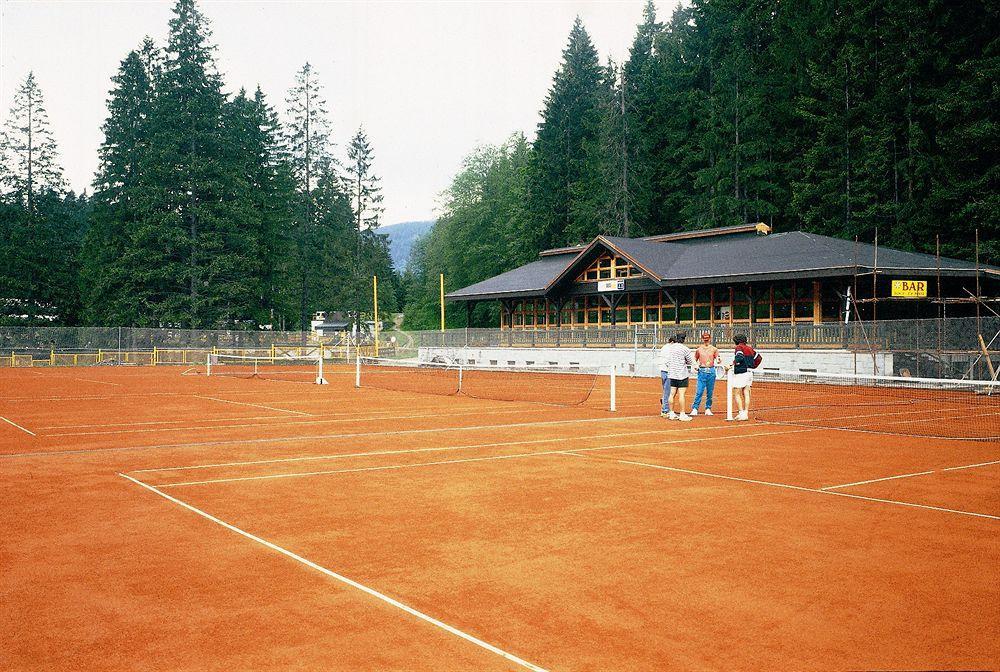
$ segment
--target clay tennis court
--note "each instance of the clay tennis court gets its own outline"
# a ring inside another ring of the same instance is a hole
[[[658,418],[658,380],[618,378],[618,412],[606,411],[608,390],[598,387],[584,404],[570,407],[354,387],[351,368],[327,370],[329,386],[185,374],[173,367],[81,367],[0,370],[0,469],[3,475],[0,667],[10,670],[63,669],[627,670],[650,669],[993,669],[1000,666],[1000,444],[840,430],[780,422],[727,423],[721,415],[684,424]],[[961,399],[898,408],[896,420],[924,422],[932,412],[943,435],[964,421]],[[985,406],[978,422],[997,422],[994,407]]]

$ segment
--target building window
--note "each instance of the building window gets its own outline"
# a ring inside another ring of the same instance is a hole
[[[632,265],[625,259],[608,254],[604,254],[599,257],[581,273],[577,277],[576,282],[581,283],[602,280],[635,277],[641,275],[641,271]]]

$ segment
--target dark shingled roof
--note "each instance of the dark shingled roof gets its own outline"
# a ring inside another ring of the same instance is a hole
[[[800,231],[759,236],[723,235],[659,242],[654,240],[599,236],[587,247],[545,257],[521,267],[448,294],[448,298],[460,300],[494,299],[541,295],[581,270],[582,259],[597,246],[603,246],[629,259],[647,275],[665,287],[804,278],[815,278],[853,275],[856,269],[863,274],[875,268],[875,246],[867,243],[858,243]],[[880,246],[877,251],[877,269],[880,274],[891,275],[911,274],[924,276],[938,273],[938,259],[932,255],[902,251]],[[940,274],[947,276],[975,276],[974,263],[941,257]],[[980,269],[989,275],[1000,276],[1000,268],[982,265]]]
[[[555,276],[566,267],[578,254],[572,253],[548,256],[480,282],[447,294],[448,298],[460,299],[467,298],[479,298],[496,299],[538,295],[544,291]]]

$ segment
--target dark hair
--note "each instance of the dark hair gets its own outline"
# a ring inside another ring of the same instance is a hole
[[[735,334],[733,338],[734,344],[738,345],[747,343],[747,339],[746,335],[742,334]]]
[[[682,332],[678,332],[675,337],[675,341],[679,343],[684,343],[686,339],[686,334]]]
[[[670,336],[667,341],[668,343],[672,343],[676,342],[675,338],[674,336]]]

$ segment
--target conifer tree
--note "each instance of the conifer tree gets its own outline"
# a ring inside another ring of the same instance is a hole
[[[143,192],[150,205],[135,234],[146,263],[141,276],[151,308],[149,322],[199,327],[234,325],[248,319],[244,298],[255,290],[253,280],[246,272],[252,250],[252,224],[246,225],[251,214],[239,196],[248,189],[228,146],[221,78],[216,69],[208,22],[193,0],[177,0],[170,26],[164,67],[155,98],[149,156],[142,169]]]
[[[42,93],[33,72],[29,73],[16,92],[5,124],[0,143],[0,184],[5,198],[21,204],[30,216],[36,215],[36,200],[39,194],[49,191],[62,193],[65,188],[61,167],[57,162],[58,152],[49,124]]]
[[[297,287],[299,328],[308,327],[310,307],[315,308],[315,289],[312,285],[320,261],[330,256],[315,246],[326,243],[324,237],[316,235],[317,219],[317,186],[323,181],[329,191],[336,182],[334,171],[336,167],[331,156],[330,126],[321,84],[312,66],[307,62],[296,75],[295,83],[286,98],[285,146],[297,194],[294,221],[294,234],[293,257],[289,264],[290,281]]]
[[[577,17],[571,30],[561,65],[546,98],[535,142],[531,174],[530,200],[535,229],[529,232],[534,248],[545,248],[573,241],[567,240],[567,229],[572,230],[574,203],[573,187],[585,176],[586,144],[596,140],[600,121],[600,106],[602,86],[602,72],[596,50],[581,20]]]
[[[154,97],[160,72],[161,53],[150,38],[146,38],[141,48],[129,53],[112,79],[114,85],[108,103],[109,115],[103,126],[104,140],[99,150],[100,165],[94,180],[93,208],[81,259],[81,276],[85,319],[94,325],[127,325],[139,323],[147,297],[144,285],[135,281],[144,264],[132,234],[146,215],[149,199],[142,194],[141,167],[149,161],[150,142],[152,133]]]
[[[42,93],[33,73],[29,74],[16,93],[0,139],[0,201],[3,205],[0,222],[0,295],[4,300],[0,308],[0,319],[8,322],[33,324],[40,319],[48,323],[75,324],[79,313],[79,301],[75,271],[80,238],[85,227],[86,198],[66,192],[56,144],[49,126]]]
[[[374,151],[363,128],[359,128],[347,147],[347,160],[344,166],[344,186],[350,200],[352,214],[353,264],[352,280],[348,300],[358,317],[372,308],[372,302],[369,290],[373,276],[380,276],[383,280],[380,291],[380,309],[394,304],[391,279],[393,274],[386,236],[378,233],[383,212],[381,178],[373,171]]]

